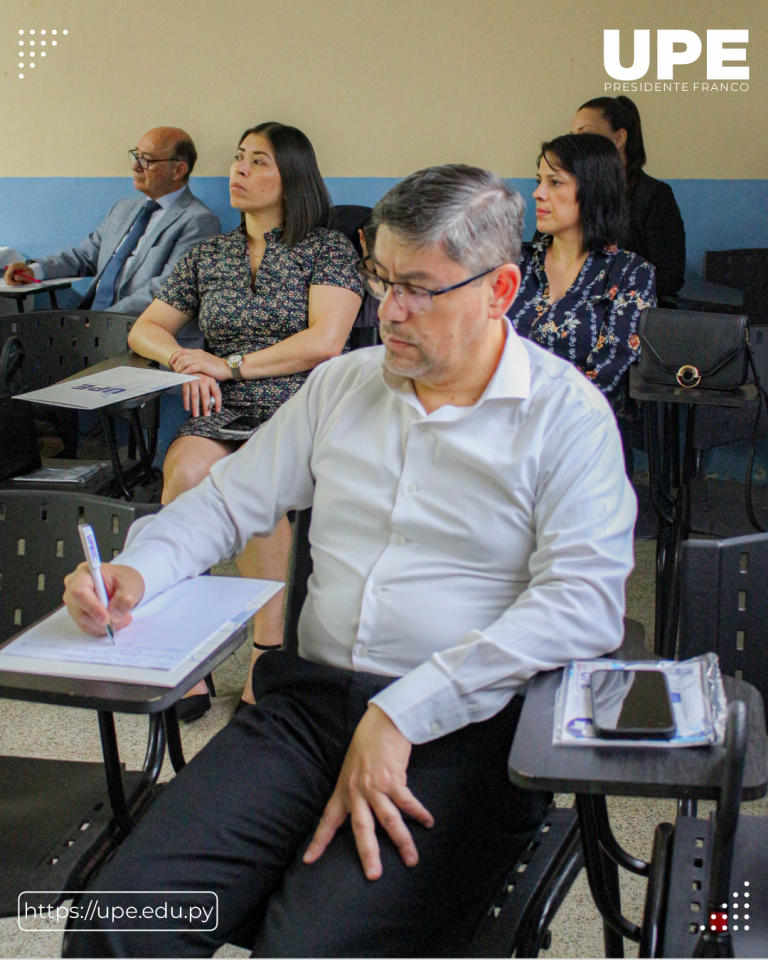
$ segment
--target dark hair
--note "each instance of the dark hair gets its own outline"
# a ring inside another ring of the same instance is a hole
[[[194,144],[191,139],[184,139],[177,141],[173,149],[173,159],[185,162],[187,165],[187,171],[184,180],[185,184],[189,180],[197,159],[197,153]]]
[[[599,250],[607,244],[619,243],[626,235],[627,213],[628,206],[625,173],[621,158],[614,144],[606,137],[591,133],[579,134],[568,134],[543,143],[537,164],[544,158],[553,169],[566,171],[576,179],[583,250]]]
[[[255,134],[265,137],[271,144],[282,183],[284,198],[285,215],[281,242],[291,248],[307,237],[314,228],[319,226],[330,227],[332,211],[331,200],[319,170],[313,146],[304,133],[294,127],[271,121],[247,129],[240,138],[239,145],[248,135]]]
[[[371,218],[361,227],[363,234],[367,250],[370,257],[373,253],[376,235],[376,227]]]
[[[613,97],[598,97],[584,103],[579,109],[596,109],[601,111],[604,118],[609,124],[614,133],[623,128],[627,135],[625,148],[627,163],[626,169],[628,189],[630,193],[634,190],[638,176],[647,159],[644,146],[640,115],[636,105],[631,99],[625,96]]]

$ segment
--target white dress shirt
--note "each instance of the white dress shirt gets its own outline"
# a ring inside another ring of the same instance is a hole
[[[480,400],[471,407],[443,406],[427,415],[409,379],[394,376],[383,368],[384,347],[359,350],[316,367],[303,387],[239,451],[215,464],[209,477],[157,515],[134,523],[125,552],[115,561],[136,567],[146,581],[145,599],[243,549],[253,534],[270,532],[288,509],[314,506],[310,537],[314,568],[299,625],[300,655],[318,663],[401,678],[373,698],[411,742],[422,743],[496,714],[532,675],[577,658],[590,658],[615,649],[622,642],[625,581],[632,567],[636,499],[625,474],[621,443],[614,416],[602,394],[571,365],[516,335],[507,321],[507,339],[500,363]]]
[[[128,258],[115,282],[116,290],[119,285],[120,279],[133,258],[137,255],[145,239],[150,233],[154,225],[176,201],[186,188],[186,185],[178,190],[157,198],[155,202],[161,207],[153,212],[148,222],[143,235],[139,239],[137,245]],[[29,264],[32,273],[35,279],[41,280],[45,279],[45,272],[41,264],[35,261]],[[125,240],[130,230],[131,224],[115,250],[117,251]]]

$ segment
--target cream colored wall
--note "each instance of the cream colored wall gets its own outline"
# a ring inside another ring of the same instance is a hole
[[[663,2],[614,0],[389,0],[384,4],[347,0],[0,0],[0,115],[2,126],[0,176],[120,176],[128,173],[127,152],[144,130],[159,124],[181,125],[191,132],[200,153],[198,176],[223,175],[242,128],[270,118],[300,126],[315,143],[323,173],[332,177],[401,176],[428,164],[459,161],[486,166],[505,176],[531,176],[540,140],[566,132],[576,106],[604,92],[603,29],[622,29],[622,38],[636,28],[686,28],[705,36],[707,29],[749,29],[750,90],[745,93],[644,93],[633,95],[642,112],[651,174],[668,178],[767,178],[763,117],[768,91],[768,4],[761,0]],[[58,28],[58,46],[18,80],[19,33]],[[705,53],[697,64],[677,69],[676,80],[706,81]],[[655,80],[655,53],[647,79]]]

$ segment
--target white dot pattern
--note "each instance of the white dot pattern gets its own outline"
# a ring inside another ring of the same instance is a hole
[[[26,66],[33,68],[37,65],[31,59],[26,65],[23,59],[26,55],[24,49],[26,42],[23,38],[18,41],[19,48],[19,61],[18,66],[21,70]],[[45,29],[36,30],[32,29],[26,31],[23,29],[18,29],[18,36],[23,37],[27,33],[31,37],[37,33],[41,36],[45,36],[49,33],[54,37],[60,32],[55,29],[49,31]],[[29,54],[29,58],[34,58],[38,52],[41,57],[47,56],[47,51],[43,50],[37,51],[30,49]],[[39,46],[44,47],[48,44],[48,40],[38,40]],[[36,42],[33,38],[28,41],[30,47],[35,47]],[[57,41],[52,39],[50,42],[51,47],[57,46]],[[68,35],[69,30],[61,30],[62,35]],[[24,74],[19,72],[18,79],[24,79]]]

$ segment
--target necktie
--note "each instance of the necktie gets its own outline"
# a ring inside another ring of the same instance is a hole
[[[87,296],[80,305],[81,309],[103,310],[111,306],[115,298],[115,288],[117,279],[123,267],[144,234],[152,214],[162,207],[155,200],[147,200],[122,243],[118,247],[106,267],[97,285],[91,305],[87,303]]]

